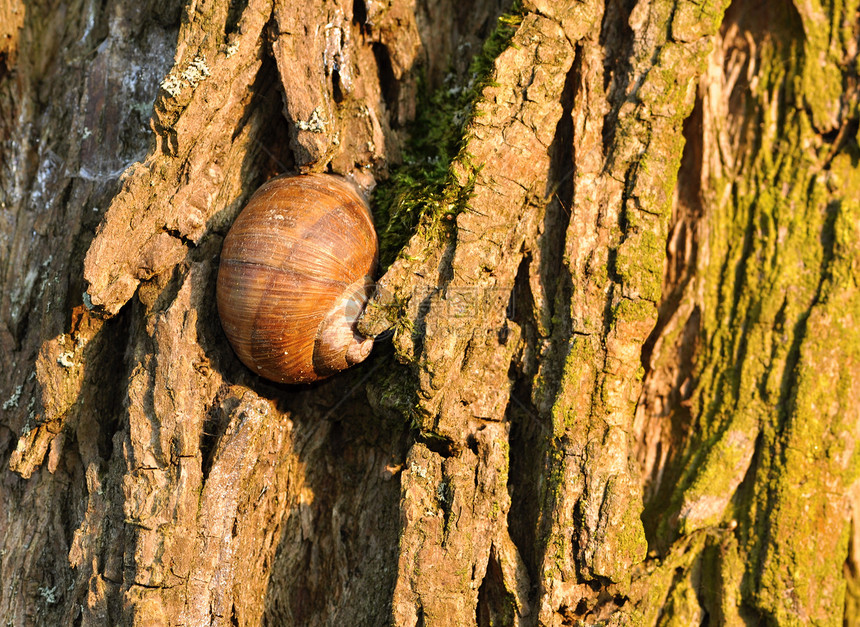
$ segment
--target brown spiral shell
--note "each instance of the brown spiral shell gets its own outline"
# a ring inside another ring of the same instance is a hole
[[[285,383],[303,383],[322,379],[364,359],[371,351],[373,340],[362,336],[355,329],[356,320],[363,310],[373,284],[371,276],[377,262],[377,239],[367,204],[348,181],[332,175],[310,174],[275,179],[264,184],[251,198],[224,239],[217,281],[217,306],[222,326],[236,354],[251,370],[268,379]]]

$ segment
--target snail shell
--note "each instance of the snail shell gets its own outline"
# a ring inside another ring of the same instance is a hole
[[[367,205],[354,187],[344,179],[322,173],[272,179],[255,193],[232,226],[224,241],[217,281],[217,305],[222,326],[237,356],[253,371],[270,380],[286,383],[303,383],[325,378],[368,357],[374,340],[361,336],[354,328],[374,285],[371,276],[377,262],[377,239]]]

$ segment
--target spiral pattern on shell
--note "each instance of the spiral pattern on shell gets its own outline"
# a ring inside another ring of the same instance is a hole
[[[304,383],[324,378],[368,357],[374,340],[359,335],[354,326],[372,290],[372,274],[377,262],[377,240],[370,213],[364,200],[350,183],[333,175],[313,174],[273,179],[261,187],[249,201],[224,239],[215,294],[222,326],[237,356],[253,371],[270,380],[286,383]]]

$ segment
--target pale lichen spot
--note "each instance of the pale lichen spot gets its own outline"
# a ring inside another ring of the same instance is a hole
[[[326,124],[325,112],[321,106],[317,106],[312,112],[310,118],[306,121],[300,120],[296,121],[296,126],[299,130],[317,133],[324,133]]]
[[[175,98],[181,93],[183,85],[187,85],[194,88],[201,82],[211,75],[211,71],[207,65],[205,57],[197,55],[178,76],[171,72],[162,81],[160,85],[170,96]]]

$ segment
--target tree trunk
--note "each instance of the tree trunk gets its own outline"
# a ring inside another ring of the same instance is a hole
[[[33,3],[0,0],[0,447],[4,467],[0,489],[0,615],[10,625],[758,625],[860,625],[860,542],[856,443],[860,402],[860,199],[857,4],[532,0],[513,7],[500,1],[313,1]],[[219,325],[214,299],[219,250],[226,231],[255,187],[278,172],[335,171],[372,192],[384,268],[360,329],[379,338],[369,361],[316,385],[284,387],[259,378],[237,361]]]

